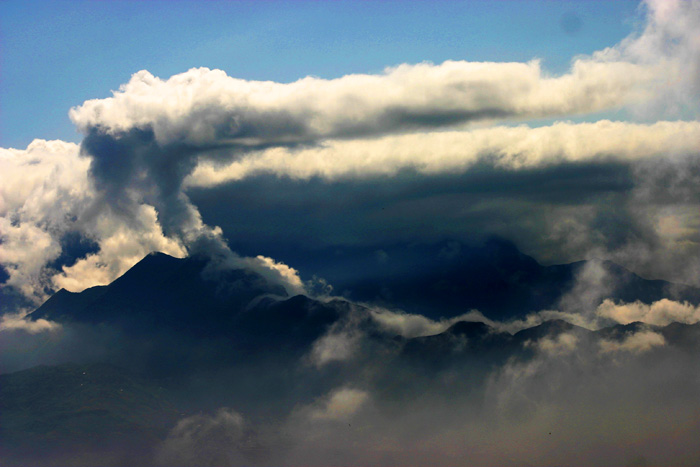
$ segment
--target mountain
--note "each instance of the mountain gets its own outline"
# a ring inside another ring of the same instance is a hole
[[[290,297],[255,273],[241,269],[215,269],[202,257],[178,259],[162,254],[150,254],[111,284],[75,293],[59,291],[29,316],[33,319],[46,318],[63,324],[62,331],[38,336],[39,345],[63,351],[61,338],[79,350],[70,364],[37,367],[0,376],[0,465],[152,465],[158,447],[172,446],[173,439],[189,444],[201,430],[228,447],[235,440],[255,440],[257,435],[227,410],[241,411],[251,423],[258,423],[269,436],[275,421],[308,417],[300,424],[332,419],[367,398],[390,417],[403,415],[407,407],[449,407],[452,400],[470,401],[475,407],[495,396],[490,393],[501,378],[520,376],[519,370],[541,375],[544,387],[548,387],[547,375],[576,375],[581,371],[609,371],[615,376],[620,362],[634,362],[643,369],[648,362],[665,369],[677,357],[693,366],[700,349],[700,325],[675,323],[659,328],[636,322],[593,331],[559,320],[547,321],[512,334],[482,322],[460,321],[434,335],[409,338],[398,335],[376,318],[374,309],[343,299],[319,299],[301,295]],[[482,252],[454,252],[444,260],[445,267],[427,271],[425,285],[438,280],[446,289],[419,287],[420,272],[409,268],[387,283],[427,307],[434,297],[433,315],[468,311],[467,304],[482,303],[493,315],[518,316],[532,307],[558,300],[570,288],[583,263],[545,267],[507,245],[493,244]],[[662,281],[647,281],[615,265],[605,264],[621,283],[616,296],[628,301],[657,299],[672,288]],[[563,363],[550,365],[550,356],[564,355]],[[692,298],[695,289],[675,288]],[[452,294],[464,301],[461,309]]]
[[[132,333],[144,333],[166,329],[182,331],[192,336],[204,336],[219,335],[230,331],[232,318],[255,298],[267,294],[283,296],[287,294],[281,286],[274,286],[252,271],[243,269],[216,269],[209,267],[208,261],[202,257],[174,258],[162,253],[153,253],[146,257],[109,285],[90,288],[80,293],[73,293],[62,289],[31,314],[32,319],[43,318],[61,322],[100,323],[116,324]]]
[[[645,279],[610,261],[582,261],[568,264],[544,266],[521,252],[511,242],[493,237],[482,245],[472,246],[456,242],[442,242],[435,244],[396,245],[376,251],[357,250],[333,258],[338,264],[331,269],[319,272],[334,285],[336,291],[355,301],[372,303],[390,308],[396,308],[434,318],[458,316],[472,309],[477,309],[492,319],[510,319],[540,310],[556,308],[562,297],[574,287],[577,279],[587,266],[594,266],[608,274],[603,283],[607,290],[603,297],[626,302],[638,300],[648,303],[667,297],[700,305],[700,289],[659,280]]]
[[[260,277],[241,269],[209,275],[206,262],[199,258],[178,259],[159,254],[148,256],[114,283],[79,293],[59,292],[31,315],[55,320],[89,333],[94,329],[119,329],[119,338],[108,344],[112,354],[99,354],[91,363],[39,367],[0,376],[0,465],[105,465],[154,465],[157,451],[178,441],[190,443],[201,431],[226,446],[238,439],[256,440],[255,430],[244,431],[235,417],[225,418],[235,430],[209,415],[231,406],[265,428],[274,420],[298,417],[305,407],[313,407],[310,417],[328,417],[317,407],[339,388],[366,388],[388,416],[397,416],[413,403],[441,404],[451,400],[488,401],[493,382],[511,365],[537,358],[543,338],[556,345],[564,334],[578,338],[576,351],[595,356],[602,341],[624,344],[629,337],[648,330],[665,337],[664,355],[696,355],[700,345],[700,325],[673,324],[660,328],[634,323],[592,331],[555,319],[512,334],[480,322],[460,321],[438,334],[412,338],[399,337],[377,324],[370,309],[340,299],[319,300],[305,296],[282,297],[281,291],[264,283]],[[355,393],[347,390],[338,394],[351,398]],[[201,428],[200,422],[214,425]]]
[[[561,265],[543,266],[505,241],[493,239],[480,248],[448,243],[430,246],[418,245],[388,250],[388,265],[363,265],[365,279],[342,280],[335,288],[349,299],[425,315],[434,318],[458,316],[475,308],[491,319],[512,319],[540,310],[557,308],[561,299],[574,287],[577,278],[591,262],[585,261]],[[179,259],[154,252],[108,286],[94,287],[77,294],[62,289],[36,310],[31,317],[94,323],[118,321],[120,325],[147,332],[152,329],[175,328],[204,335],[231,330],[233,317],[259,295],[287,295],[282,288],[272,286],[252,271],[241,269],[210,271],[206,260],[198,257]],[[647,304],[667,297],[700,305],[700,289],[659,280],[645,279],[612,262],[602,261],[594,266],[608,273],[604,284],[609,290],[600,297],[626,302],[641,301]],[[359,257],[353,267],[360,267],[365,260]]]
[[[267,355],[282,366],[302,357],[316,340],[351,317],[364,316],[364,333],[374,333],[380,341],[394,337],[369,317],[369,310],[340,299],[323,301],[304,296],[286,297],[283,288],[271,285],[254,272],[242,269],[213,269],[206,259],[199,257],[178,259],[158,252],[147,256],[113,283],[76,293],[60,290],[29,316],[33,319],[43,318],[70,325],[101,326],[116,334],[106,353],[111,363],[165,378],[190,373],[195,368],[199,371],[217,371],[221,368],[250,365]],[[475,307],[491,317],[521,317],[527,312],[552,307],[569,291],[578,272],[586,265],[582,262],[555,266],[542,266],[507,243],[493,240],[485,248],[474,250],[452,247],[449,255],[443,251],[444,267],[424,272],[407,267],[404,272],[382,282],[355,289],[371,297],[371,289],[390,287],[396,297],[391,304],[413,311],[425,309],[428,316],[461,314]],[[553,321],[515,334],[499,333],[481,323],[457,323],[441,335],[408,340],[403,353],[407,360],[432,361],[437,368],[469,354],[481,354],[480,364],[489,361],[499,362],[516,346],[548,335],[572,330],[572,325],[562,321]],[[647,302],[668,296],[672,290],[689,300],[697,299],[698,289],[643,279],[612,263],[604,263],[619,285],[611,297],[626,301],[642,300]],[[458,351],[444,351],[458,341],[467,343]],[[401,264],[410,264],[416,258],[407,254]],[[576,328],[577,335],[586,334],[584,329]]]

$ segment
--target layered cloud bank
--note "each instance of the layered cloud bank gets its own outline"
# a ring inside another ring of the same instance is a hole
[[[526,63],[448,61],[441,64],[403,64],[374,75],[348,75],[333,80],[308,77],[292,83],[245,81],[219,70],[193,69],[165,80],[141,70],[109,98],[88,101],[70,110],[70,117],[85,136],[80,148],[69,143],[36,140],[26,150],[4,149],[0,155],[0,256],[6,288],[16,290],[36,303],[60,287],[75,290],[110,282],[152,249],[175,255],[206,254],[231,267],[250,267],[284,285],[290,294],[306,291],[295,269],[264,256],[243,259],[229,250],[225,235],[238,242],[248,220],[222,216],[213,223],[226,222],[224,230],[205,222],[189,191],[245,183],[244,191],[266,176],[309,183],[317,179],[340,184],[342,191],[367,190],[353,181],[379,180],[385,193],[398,193],[403,199],[379,199],[353,208],[365,217],[356,220],[353,241],[360,243],[380,232],[397,236],[383,241],[430,241],[451,236],[503,234],[546,262],[567,261],[594,256],[611,258],[644,273],[689,283],[700,268],[695,173],[700,145],[700,126],[697,121],[674,121],[697,117],[698,86],[700,9],[697,2],[644,2],[644,28],[608,49],[574,59],[568,74],[549,76],[536,60]],[[581,123],[561,122],[537,128],[521,123],[532,118],[557,119],[621,108],[652,123],[610,122]],[[235,214],[275,194],[249,191],[242,204],[229,207]],[[331,216],[348,202],[322,193]],[[394,203],[393,217],[372,213],[373,203]],[[285,239],[277,226],[268,234],[266,222],[254,227],[277,243]],[[478,184],[478,176],[458,181],[455,174],[488,173],[494,182]],[[401,176],[408,173],[424,181],[407,186]],[[380,219],[401,223],[405,228],[387,229]],[[334,245],[342,241],[330,234],[319,241]],[[302,211],[317,201],[301,196]],[[278,200],[278,214],[284,216],[287,200]],[[331,233],[337,221],[331,219],[325,228]],[[427,223],[434,228],[417,230]]]
[[[135,129],[151,129],[158,145],[178,143],[205,147],[209,145],[240,148],[308,143],[326,139],[353,138],[442,127],[479,120],[560,116],[603,110],[640,100],[643,89],[655,76],[647,67],[621,61],[576,60],[571,73],[557,78],[545,78],[538,63],[497,63],[447,62],[440,64],[401,65],[380,75],[349,75],[332,81],[309,77],[290,84],[244,81],[227,76],[223,71],[200,68],[162,80],[145,71],[139,72],[111,98],[88,101],[71,111],[71,117],[81,131],[87,133],[96,127],[112,136]]]
[[[426,175],[464,172],[477,164],[487,164],[502,170],[521,170],[544,168],[562,164],[619,162],[623,163],[652,158],[665,158],[693,153],[699,150],[700,122],[693,121],[659,122],[652,124],[636,124],[603,120],[593,123],[574,124],[569,122],[560,122],[549,126],[533,128],[527,126],[507,127],[500,126],[469,131],[453,131],[391,136],[367,140],[341,141],[329,141],[317,147],[305,148],[276,148],[255,152],[225,166],[212,161],[199,164],[191,176],[186,179],[186,184],[195,187],[207,187],[264,174],[300,179],[319,177],[329,180],[378,176],[392,176],[403,170],[410,169]]]

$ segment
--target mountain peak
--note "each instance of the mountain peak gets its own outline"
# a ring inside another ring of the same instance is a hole
[[[459,321],[448,328],[447,333],[454,335],[459,335],[467,337],[476,337],[485,335],[495,330],[491,326],[479,321]]]
[[[542,338],[553,336],[566,332],[585,333],[590,333],[591,331],[579,326],[577,326],[561,319],[552,319],[544,322],[539,325],[517,332],[514,337],[519,340],[538,340]]]
[[[248,269],[231,269],[215,274],[203,274],[208,262],[205,258],[198,256],[176,258],[163,253],[155,252],[149,254],[109,285],[88,289],[80,293],[58,292],[30,316],[36,318],[93,323],[109,323],[144,332],[159,327],[179,329],[191,329],[198,333],[219,333],[225,330],[229,321],[256,297],[267,294],[284,295],[284,289],[268,282],[260,275]]]

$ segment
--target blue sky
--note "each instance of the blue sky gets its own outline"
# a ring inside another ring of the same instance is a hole
[[[447,59],[477,61],[525,61],[540,57],[545,69],[555,74],[566,70],[572,57],[593,52],[616,43],[631,32],[639,18],[637,1],[593,2],[478,2],[158,2],[4,1],[0,4],[0,147],[24,147],[35,138],[56,139],[78,142],[81,138],[67,116],[68,110],[88,99],[106,97],[135,72],[144,69],[165,78],[193,67],[219,68],[238,78],[287,82],[309,75],[332,79],[349,73],[373,73],[391,65],[429,61],[439,63]]]

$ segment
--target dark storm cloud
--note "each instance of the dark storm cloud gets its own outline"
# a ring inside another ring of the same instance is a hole
[[[544,169],[503,172],[485,164],[466,173],[425,177],[408,170],[393,178],[379,177],[360,180],[327,182],[316,178],[305,182],[261,176],[209,189],[190,189],[189,193],[207,221],[222,226],[234,246],[248,247],[256,243],[265,251],[263,244],[296,245],[311,249],[316,246],[351,245],[377,245],[414,241],[429,242],[450,238],[463,239],[499,233],[519,243],[522,237],[545,235],[547,216],[553,212],[592,206],[600,211],[617,210],[617,215],[626,214],[620,222],[631,216],[624,212],[624,201],[633,185],[628,166],[621,164],[570,164]],[[225,206],[219,202],[223,199],[228,200]]]

